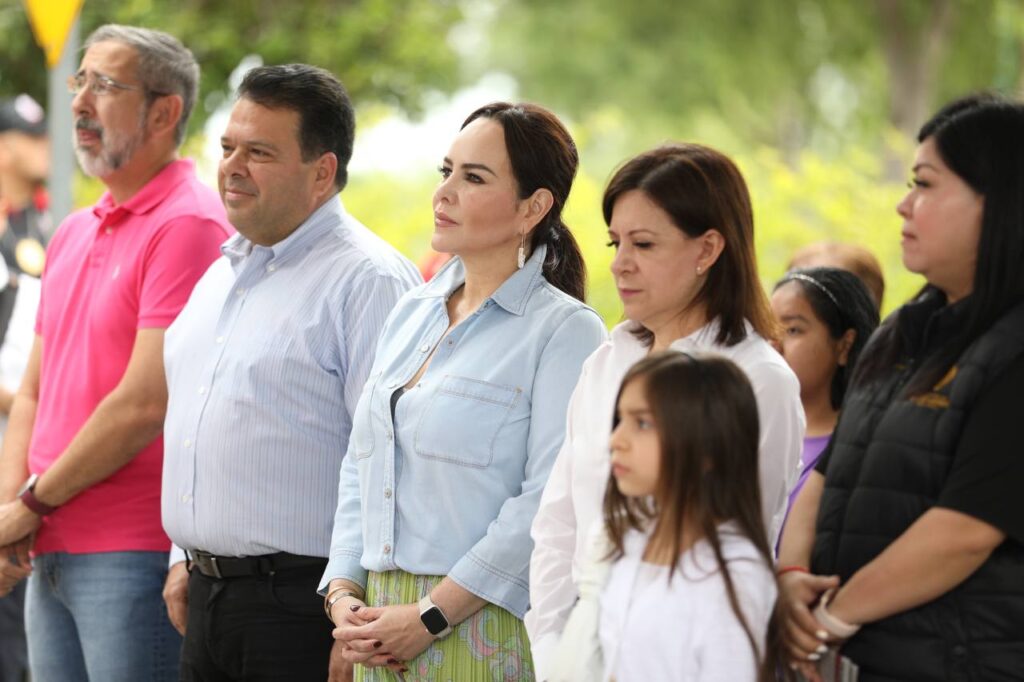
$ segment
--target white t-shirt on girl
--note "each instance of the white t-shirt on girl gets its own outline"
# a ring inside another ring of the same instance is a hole
[[[709,542],[702,540],[683,555],[669,585],[667,567],[641,561],[647,537],[635,531],[625,536],[625,555],[613,565],[601,601],[599,633],[605,666],[604,680],[619,682],[679,681],[726,682],[757,680],[757,663],[747,636],[730,605],[727,591]],[[775,574],[759,555],[755,547],[731,522],[718,528],[723,555],[727,562],[739,605],[763,656],[767,629],[777,596]]]

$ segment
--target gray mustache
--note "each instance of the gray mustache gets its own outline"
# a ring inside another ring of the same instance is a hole
[[[78,129],[94,132],[102,136],[103,132],[102,126],[97,122],[93,120],[84,118],[76,119],[75,128]]]

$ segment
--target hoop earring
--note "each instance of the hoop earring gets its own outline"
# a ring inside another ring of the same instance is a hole
[[[517,265],[518,269],[522,269],[524,266],[526,261],[525,248],[525,232],[521,234],[521,241],[520,245],[518,249],[517,260]]]

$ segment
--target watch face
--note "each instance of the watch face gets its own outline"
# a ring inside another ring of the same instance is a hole
[[[444,631],[449,625],[446,618],[438,607],[435,606],[421,613],[421,619],[428,632],[433,635],[437,635]]]

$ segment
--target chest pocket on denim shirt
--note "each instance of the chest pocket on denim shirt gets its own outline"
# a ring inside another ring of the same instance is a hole
[[[522,394],[522,390],[469,378],[447,375],[421,417],[415,436],[415,450],[420,456],[483,469],[491,464],[498,434]]]
[[[374,395],[374,389],[382,373],[378,371],[373,373],[367,378],[358,401],[356,409],[353,415],[352,428],[350,436],[351,449],[356,459],[363,459],[371,455],[374,447],[374,428],[372,402]]]

